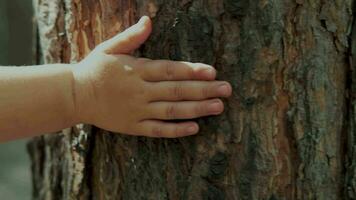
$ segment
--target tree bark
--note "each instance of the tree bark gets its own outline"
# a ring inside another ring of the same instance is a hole
[[[90,52],[96,45],[128,27],[144,14],[152,17],[154,25],[153,33],[148,42],[137,51],[135,55],[156,59],[184,60],[211,64],[217,68],[219,80],[228,80],[233,85],[233,96],[225,101],[226,111],[220,116],[197,119],[201,127],[200,135],[178,139],[155,139],[127,136],[111,133],[86,125],[79,125],[58,133],[34,139],[29,148],[32,160],[34,199],[256,199],[356,199],[356,139],[355,135],[356,119],[356,50],[355,0],[324,0],[190,0],[35,0],[36,14],[39,30],[41,57],[45,63],[62,62],[77,62]]]

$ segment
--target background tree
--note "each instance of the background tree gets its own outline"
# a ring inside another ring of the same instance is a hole
[[[42,60],[46,63],[61,62],[76,62],[86,56],[95,45],[130,26],[142,15],[153,17],[154,31],[148,42],[135,53],[140,56],[156,59],[186,60],[211,64],[218,69],[218,79],[230,81],[234,89],[233,97],[226,101],[226,111],[220,117],[207,117],[198,120],[201,130],[199,135],[180,139],[154,139],[113,134],[85,125],[79,125],[55,135],[50,135],[35,139],[29,146],[32,159],[34,199],[342,199],[356,199],[356,150],[355,127],[356,120],[355,83],[356,77],[355,70],[356,27],[353,21],[355,13],[355,0],[324,1],[320,0],[147,0],[36,0],[35,7],[38,24]]]

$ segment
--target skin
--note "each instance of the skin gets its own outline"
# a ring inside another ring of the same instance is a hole
[[[198,117],[221,114],[224,109],[223,103],[219,98],[230,96],[232,91],[230,84],[224,81],[216,81],[216,72],[213,67],[205,64],[164,60],[152,60],[144,58],[137,58],[129,55],[147,40],[152,30],[152,21],[147,17],[142,17],[138,23],[123,32],[99,45],[83,60],[77,64],[63,64],[23,67],[0,67],[0,142],[54,132],[81,123],[91,124],[109,131],[142,136],[171,138],[182,137],[197,134],[199,130],[198,124],[191,120]],[[183,122],[172,122],[176,119],[183,119]]]

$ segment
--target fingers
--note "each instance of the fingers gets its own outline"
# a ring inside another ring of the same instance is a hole
[[[231,85],[224,81],[165,81],[161,82],[156,82],[148,83],[149,87],[150,101],[171,101],[192,100],[201,100],[218,97],[227,97],[231,95],[232,91]]]
[[[179,119],[191,119],[211,115],[217,115],[222,113],[224,109],[223,102],[219,99],[211,99],[213,100],[197,101],[193,101],[171,102],[153,102],[148,105],[148,114],[154,119],[168,120]]]
[[[138,123],[137,127],[139,132],[146,136],[151,137],[170,138],[174,138],[187,136],[196,134],[199,130],[199,127],[197,123],[193,122],[181,122],[177,123],[160,121],[161,120],[145,120]]]
[[[138,23],[125,30],[124,32],[120,33],[112,38],[106,41],[100,45],[101,51],[102,49],[105,53],[112,54],[129,54],[134,50],[141,46],[147,39],[151,33],[152,31],[152,23],[149,17],[145,16],[143,16],[139,21]]]
[[[205,64],[199,63],[180,62],[176,61],[160,60],[150,60],[146,59],[145,62],[141,62],[143,70],[142,78],[147,81],[156,82],[156,81],[189,80],[214,80],[216,77],[216,70],[211,66]]]

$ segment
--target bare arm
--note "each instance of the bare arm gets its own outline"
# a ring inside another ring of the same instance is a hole
[[[45,65],[43,66],[19,67],[0,67],[0,141],[46,133],[59,130],[70,126],[76,123],[75,118],[75,108],[73,98],[73,75],[70,65]]]

